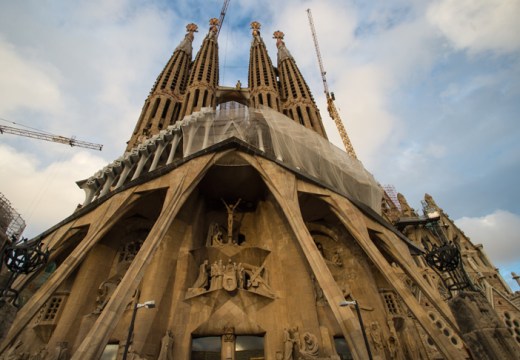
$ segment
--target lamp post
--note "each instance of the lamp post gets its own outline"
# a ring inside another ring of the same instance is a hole
[[[133,333],[135,320],[136,316],[137,310],[144,307],[148,309],[155,308],[155,300],[153,300],[147,301],[143,303],[139,303],[139,298],[140,292],[141,291],[137,290],[135,299],[135,304],[134,304],[132,316],[128,332],[128,334],[125,346],[123,355],[122,360],[126,360],[127,358],[129,347]]]
[[[345,300],[341,302],[340,302],[339,306],[344,307],[351,305],[354,305],[355,307],[358,318],[360,324],[363,337],[367,351],[369,360],[373,360],[368,340],[363,322],[361,314],[357,300],[355,300],[349,301]]]

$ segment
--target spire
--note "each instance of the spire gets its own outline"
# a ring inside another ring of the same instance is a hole
[[[277,40],[276,45],[278,49],[278,67],[280,82],[280,94],[282,101],[282,108],[285,115],[304,126],[316,132],[325,138],[327,138],[318,109],[311,93],[294,59],[286,47],[284,41],[284,33],[280,31],[275,31],[272,37]]]
[[[138,143],[151,136],[158,133],[162,129],[180,119],[180,113],[188,80],[189,71],[192,55],[192,44],[194,37],[194,33],[198,28],[196,24],[191,23],[186,26],[187,33],[176,49],[168,62],[158,77],[144,105],[140,116],[126,150],[128,151]]]
[[[194,112],[199,110],[204,107],[213,107],[215,103],[217,86],[218,86],[219,76],[218,49],[217,37],[219,25],[219,20],[213,17],[210,21],[210,26],[209,31],[204,40],[192,66],[190,74],[189,81],[181,113],[181,118]]]
[[[267,106],[277,111],[281,112],[281,106],[275,72],[264,42],[260,34],[261,23],[254,21],[251,24],[253,39],[251,44],[248,77],[250,92],[251,107],[257,107],[262,105]]]

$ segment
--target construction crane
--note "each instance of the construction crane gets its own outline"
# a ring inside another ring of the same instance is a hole
[[[221,10],[219,21],[219,29],[218,27],[217,38],[219,34],[223,24],[225,16],[230,0],[225,0],[223,6]]]
[[[103,145],[88,142],[75,139],[74,137],[69,138],[62,136],[55,135],[33,130],[27,130],[13,127],[2,125],[0,125],[0,134],[12,134],[32,138],[65,144],[69,145],[73,147],[75,146],[80,147],[102,151]]]
[[[310,9],[307,9],[308,17],[316,52],[320,69],[323,84],[327,102],[327,109],[331,117],[335,123],[343,143],[348,154],[353,158],[358,159],[348,136],[342,121],[334,103],[335,98],[333,93],[329,92],[329,90],[326,78],[326,72],[325,72],[317,38],[311,11]]]

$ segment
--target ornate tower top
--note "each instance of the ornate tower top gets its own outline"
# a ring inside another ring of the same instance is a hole
[[[262,106],[267,106],[277,111],[281,112],[281,104],[279,96],[276,74],[264,43],[260,34],[261,24],[257,21],[253,21],[250,25],[252,30],[253,40],[251,44],[248,77],[250,92],[250,102],[251,106],[256,108]]]
[[[278,67],[280,82],[280,95],[282,102],[282,110],[285,115],[304,126],[316,132],[325,138],[327,138],[318,109],[309,88],[302,75],[294,59],[285,45],[284,40],[284,33],[278,30],[273,33],[273,38],[277,40],[276,45],[278,49]]]
[[[187,34],[175,49],[170,59],[159,75],[148,97],[145,101],[141,114],[133,133],[128,143],[126,151],[130,151],[135,145],[140,143],[180,119],[180,112],[188,82],[189,71],[192,55],[192,45],[194,38],[194,32],[198,32],[198,25],[191,23],[186,26]]]
[[[253,29],[252,34],[253,36],[257,36],[260,35],[260,31],[261,25],[258,21],[254,21],[250,24],[252,31]]]
[[[211,18],[209,22],[210,27],[209,32],[210,37],[217,36],[219,27],[220,24],[218,19],[216,18]]]
[[[193,23],[189,23],[191,24],[186,25],[186,31],[190,33],[197,32],[198,32],[198,26],[195,24]]]
[[[189,81],[186,92],[184,94],[184,100],[180,114],[181,120],[185,116],[197,111],[204,107],[215,107],[216,99],[216,92],[218,85],[219,70],[218,61],[218,46],[217,42],[218,38],[219,20],[213,17],[209,22],[209,31],[202,43],[201,48],[197,54],[193,63],[190,67]]]
[[[198,32],[198,27],[195,23],[191,23],[187,25],[186,24],[186,29],[187,33],[184,38],[175,50],[176,51],[180,50],[186,52],[186,53],[191,55],[192,51],[192,43],[194,39],[194,32]]]
[[[282,31],[278,30],[273,33],[273,38],[278,40],[276,44],[278,48],[281,45],[285,46],[285,43],[283,42],[284,36],[285,35]]]

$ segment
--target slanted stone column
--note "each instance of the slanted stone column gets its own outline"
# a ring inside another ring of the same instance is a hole
[[[475,359],[486,360],[492,360],[496,359],[507,360],[520,359],[520,349],[511,335],[500,319],[495,311],[482,293],[466,291],[458,293],[449,303],[458,324],[463,338],[468,349]]]

